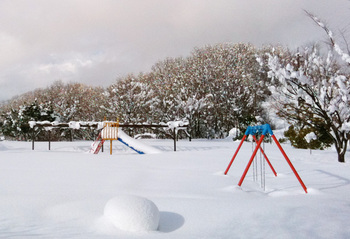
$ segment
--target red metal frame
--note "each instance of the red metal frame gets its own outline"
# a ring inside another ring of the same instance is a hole
[[[238,153],[238,151],[239,151],[247,136],[248,135],[244,135],[236,151],[231,160],[224,173],[226,176],[230,168],[231,167],[234,160]],[[260,146],[260,149],[266,160],[271,169],[275,176],[277,176],[277,172],[276,172],[268,158],[265,153],[263,149]],[[253,135],[253,139],[254,139],[257,144],[258,142],[256,138],[255,135]]]
[[[258,142],[256,147],[252,155],[244,172],[238,184],[240,186],[241,186],[246,175],[251,165],[258,150],[259,149],[262,142],[264,138],[264,136],[263,134]]]
[[[230,162],[224,174],[226,175],[230,168],[235,158],[238,153],[238,152],[240,149],[243,143],[247,136],[248,135],[244,135],[237,149]]]
[[[272,165],[268,159],[264,151],[261,147],[261,143],[262,143],[266,133],[269,133],[280,150],[282,154],[286,160],[291,169],[306,193],[307,193],[307,189],[305,185],[296,170],[291,162],[280,144],[276,138],[273,134],[271,129],[269,125],[267,125],[268,127],[264,129],[263,133],[258,142],[254,134],[251,132],[255,131],[248,128],[239,145],[226,170],[224,175],[226,175],[230,168],[242,145],[247,135],[252,134],[254,139],[257,144],[249,161],[242,175],[238,184],[240,186],[241,186],[243,182],[256,155],[258,150],[260,149],[265,158],[276,177],[278,175],[277,174]]]
[[[299,182],[303,188],[306,193],[307,193],[307,189],[305,185],[297,172],[291,162],[283,149],[278,141],[274,135],[270,136],[272,137],[279,148],[281,152],[285,158],[287,162],[297,178]]]

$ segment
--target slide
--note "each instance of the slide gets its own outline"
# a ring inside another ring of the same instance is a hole
[[[151,154],[160,153],[161,151],[155,148],[148,145],[144,144],[138,140],[135,139],[127,135],[124,131],[119,128],[118,131],[118,140],[127,146],[135,151],[140,154]]]

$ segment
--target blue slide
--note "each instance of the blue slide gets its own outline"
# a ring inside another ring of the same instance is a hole
[[[131,146],[120,138],[119,136],[118,139],[121,143],[122,143],[126,145],[128,147],[140,154],[144,154],[144,152],[136,149],[132,146]]]
[[[145,144],[127,135],[124,131],[119,128],[118,131],[118,140],[125,145],[135,151],[140,154],[151,154],[160,153],[161,151],[155,148]]]

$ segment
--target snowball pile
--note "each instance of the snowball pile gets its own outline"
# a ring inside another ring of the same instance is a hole
[[[122,230],[134,232],[141,231],[154,231],[158,229],[159,224],[160,214],[158,209],[156,205],[151,201],[145,198],[137,196],[127,195],[120,195],[109,200],[105,206],[104,211],[104,216],[116,227]]]

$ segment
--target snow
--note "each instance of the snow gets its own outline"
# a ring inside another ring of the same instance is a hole
[[[180,140],[177,144],[177,152],[173,152],[173,140],[139,140],[158,149],[162,153],[140,155],[118,142],[113,145],[113,155],[109,155],[108,144],[105,145],[105,152],[97,155],[87,153],[91,143],[86,141],[68,142],[51,142],[51,152],[47,142],[36,142],[34,151],[31,150],[31,142],[18,142],[0,141],[0,238],[138,238],[142,239],[157,238],[342,238],[350,238],[350,203],[350,163],[337,163],[337,153],[331,149],[323,151],[315,150],[311,156],[308,150],[295,149],[286,144],[282,145],[297,171],[308,188],[307,195],[303,190],[275,144],[265,143],[265,151],[277,173],[277,178],[266,166],[266,191],[261,189],[258,182],[252,180],[252,170],[249,171],[241,187],[236,186],[252,153],[252,143],[244,143],[227,175],[223,174],[239,143],[231,140]],[[159,211],[159,226],[157,231],[127,231],[116,227],[104,214],[108,201],[120,195],[130,195],[148,199],[156,205]],[[349,152],[345,160],[350,161]]]
[[[133,138],[127,135],[124,131],[119,128],[118,131],[118,138],[122,140],[124,143],[138,151],[140,151],[147,154],[152,154],[161,153],[159,152],[161,151],[156,148],[148,145],[144,143],[139,140]]]
[[[151,201],[145,198],[137,196],[131,195],[119,195],[109,200],[106,205],[104,209],[104,216],[116,227],[123,230],[135,232],[140,231],[154,231],[158,229],[160,216],[159,211],[156,205]]]
[[[304,139],[308,142],[306,143],[310,143],[312,140],[316,140],[317,138],[316,134],[313,132],[308,133],[307,135],[305,135]]]
[[[157,135],[152,133],[141,133],[143,134],[138,134],[133,137],[136,139],[143,139],[141,138],[151,139],[149,138],[156,139],[157,137]]]
[[[239,128],[232,128],[229,132],[228,138],[234,139],[238,137],[239,136],[241,132],[240,132]]]
[[[173,130],[175,128],[177,129],[183,127],[185,127],[190,123],[186,120],[179,120],[177,121],[171,121],[167,122],[168,127]]]

